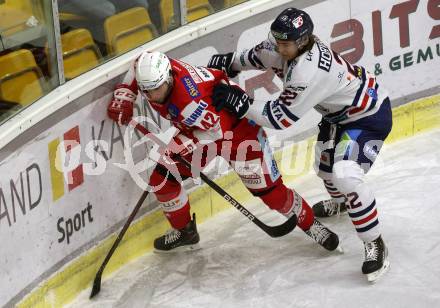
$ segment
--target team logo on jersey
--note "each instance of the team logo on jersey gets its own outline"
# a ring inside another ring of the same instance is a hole
[[[183,82],[184,86],[188,93],[192,98],[196,98],[200,96],[200,92],[199,92],[198,88],[193,79],[188,76],[184,76],[186,77],[181,78],[182,82]]]
[[[367,95],[371,97],[375,100],[377,100],[378,96],[376,89],[372,88],[368,88],[366,92],[367,92]]]
[[[297,29],[301,27],[303,24],[303,20],[302,16],[299,16],[292,21],[293,26]]]
[[[168,111],[171,116],[171,117],[176,118],[178,116],[179,112],[179,110],[176,105],[172,104],[171,102],[168,106]]]

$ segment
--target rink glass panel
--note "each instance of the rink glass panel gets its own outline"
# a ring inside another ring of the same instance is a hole
[[[54,24],[51,4],[47,6],[47,1],[25,0],[5,0],[0,2],[0,123],[46,94],[59,85],[58,67],[56,57]]]
[[[183,25],[229,7],[245,2],[245,0],[128,0],[124,1],[112,0],[55,0],[51,1],[35,0],[0,0],[0,124],[24,108],[60,85],[98,66],[106,61],[114,58]],[[53,16],[59,16],[54,23]]]

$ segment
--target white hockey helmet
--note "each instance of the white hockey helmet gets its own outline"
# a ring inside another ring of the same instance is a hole
[[[155,51],[157,52],[143,52],[138,59],[136,65],[135,75],[138,86],[141,91],[147,91],[155,89],[161,86],[165,82],[172,83],[171,65],[168,58],[165,54]]]

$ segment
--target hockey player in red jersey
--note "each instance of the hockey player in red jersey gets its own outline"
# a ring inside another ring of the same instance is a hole
[[[297,193],[284,185],[266,140],[264,130],[259,126],[245,119],[239,120],[226,111],[216,112],[211,103],[211,95],[213,87],[221,82],[228,83],[228,78],[222,71],[200,67],[195,67],[178,60],[170,59],[161,52],[143,52],[129,71],[122,83],[116,87],[113,98],[108,107],[109,117],[120,124],[127,124],[133,116],[133,104],[139,92],[157,112],[172,123],[179,131],[170,144],[169,151],[182,156],[189,161],[197,156],[201,161],[192,160],[192,164],[198,164],[202,168],[217,155],[221,155],[239,175],[243,183],[252,194],[258,197],[270,208],[279,212],[287,217],[296,214],[298,218],[298,226],[315,241],[328,250],[336,250],[339,242],[337,235],[315,219],[312,210],[304,199]],[[167,251],[194,248],[200,242],[194,214],[191,220],[189,200],[180,180],[191,176],[191,172],[178,162],[172,162],[177,167],[180,177],[173,176],[164,160],[157,165],[150,178],[150,186],[158,188],[155,194],[172,228],[169,232],[153,241],[156,251]],[[214,157],[208,150],[214,148]]]
[[[365,256],[362,271],[370,281],[374,281],[389,269],[388,252],[380,232],[376,200],[372,191],[364,178],[376,158],[385,139],[391,130],[392,120],[390,101],[386,90],[379,85],[375,77],[364,68],[350,63],[329,48],[313,34],[314,25],[310,17],[306,12],[293,8],[287,8],[272,22],[268,39],[252,48],[240,52],[214,55],[207,66],[227,71],[229,77],[233,77],[243,70],[255,69],[262,70],[272,69],[283,82],[284,89],[278,99],[267,101],[255,101],[240,89],[222,85],[216,86],[213,92],[214,103],[220,111],[224,106],[239,118],[247,117],[264,127],[283,129],[291,126],[309,110],[314,109],[323,115],[319,128],[317,148],[317,158],[318,174],[323,180],[324,184],[332,199],[320,202],[313,207],[316,217],[327,217],[343,211],[347,211],[359,237],[364,243]]]

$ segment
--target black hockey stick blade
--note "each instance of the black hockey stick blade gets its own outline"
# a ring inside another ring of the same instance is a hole
[[[297,216],[293,215],[286,221],[282,224],[277,226],[264,226],[266,230],[265,229],[266,233],[272,237],[281,237],[288,234],[289,233],[294,230],[297,224]]]
[[[102,273],[100,270],[96,275],[94,281],[93,280],[93,285],[92,290],[90,295],[90,299],[97,295],[100,292],[101,288],[101,283]]]
[[[138,211],[148,195],[150,191],[144,191],[137,203],[135,207],[122,228],[112,246],[106,256],[95,276],[93,283],[92,291],[90,295],[90,299],[97,295],[100,291],[101,285],[102,274],[106,266],[119,244],[122,240],[125,233],[134,219]]]

